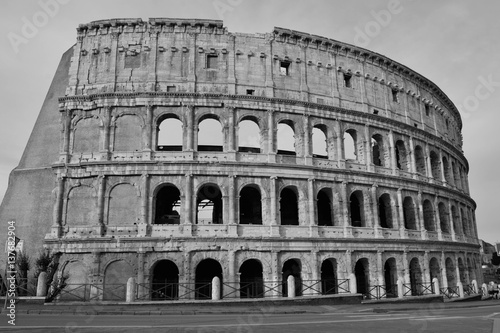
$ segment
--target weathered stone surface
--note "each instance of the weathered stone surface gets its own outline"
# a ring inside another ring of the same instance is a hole
[[[278,28],[267,34],[228,33],[221,21],[201,20],[104,20],[79,26],[77,44],[65,54],[19,167],[14,170],[0,213],[0,220],[17,220],[19,236],[33,252],[42,245],[61,254],[61,274],[68,274],[71,282],[94,284],[89,297],[108,300],[125,299],[125,286],[130,277],[137,278],[140,297],[160,299],[185,298],[206,298],[214,276],[222,281],[223,297],[235,284],[242,287],[227,297],[256,297],[287,292],[279,288],[264,290],[261,280],[274,286],[293,276],[297,297],[309,282],[321,280],[321,290],[306,288],[305,294],[340,292],[355,291],[366,294],[376,285],[395,294],[420,294],[436,279],[442,288],[482,283],[474,201],[470,198],[467,178],[468,164],[461,150],[461,120],[455,106],[437,86],[405,66],[379,54],[330,39]],[[243,121],[252,121],[255,129],[249,140],[241,128]],[[283,148],[284,129],[288,129],[292,148]],[[194,282],[200,289],[194,294],[187,291]]]

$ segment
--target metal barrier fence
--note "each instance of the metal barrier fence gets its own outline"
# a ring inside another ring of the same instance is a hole
[[[464,293],[465,295],[470,296],[477,293],[477,292],[474,285],[472,284],[465,284],[467,285],[463,285]]]
[[[434,284],[432,283],[414,283],[416,284],[411,284],[409,285],[403,284],[403,296],[421,296],[430,294],[434,294]]]
[[[393,298],[398,297],[397,285],[388,285],[390,286],[382,285],[375,285],[369,287],[368,292],[364,294],[365,297],[371,299]]]
[[[163,300],[196,299],[211,299],[212,287],[211,282],[195,283],[158,283],[156,282],[151,284],[145,283],[137,284],[136,293],[136,300]]]
[[[459,292],[459,288],[458,286],[456,287],[452,287],[440,288],[440,294],[444,295],[445,296],[449,299],[457,297],[460,297]]]
[[[53,302],[64,301],[83,301],[81,302],[102,300],[107,301],[125,301],[126,297],[126,284],[107,284],[103,285],[89,284],[66,284],[61,290]]]

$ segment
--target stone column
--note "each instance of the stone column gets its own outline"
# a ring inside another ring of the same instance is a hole
[[[430,279],[429,264],[429,251],[425,251],[424,254],[424,260],[422,267],[423,267],[422,271],[423,275],[422,282],[427,286],[431,284],[432,282],[431,277]],[[427,292],[425,293],[429,293],[431,292]]]
[[[350,250],[346,250],[345,257],[345,278],[349,280],[350,276],[353,272],[354,271],[352,263],[352,251]],[[356,285],[349,285],[350,292],[356,289]]]
[[[275,144],[276,136],[275,134],[276,130],[274,118],[274,110],[268,110],[268,136],[267,140],[268,152],[267,150],[268,156],[268,162],[271,163],[275,163],[276,161],[276,152],[277,152],[275,148],[276,146]]]
[[[442,286],[443,288],[447,288],[448,286],[447,276],[446,265],[445,253],[442,250],[441,255],[441,265],[442,283],[443,281]]]
[[[443,150],[439,149],[439,162],[441,166],[440,170],[441,172],[441,180],[444,186],[449,186],[449,184],[447,182],[445,175],[445,170],[444,172],[445,166],[443,163],[443,156],[442,151]]]
[[[153,114],[154,106],[150,104],[149,104],[147,105],[146,106],[146,114],[145,135],[145,139],[142,159],[145,160],[150,160],[152,157],[152,153],[153,149],[152,147],[153,127],[156,128],[156,126],[153,126],[152,121],[153,123]]]
[[[66,109],[62,116],[61,122],[62,122],[61,134],[62,140],[62,145],[60,149],[60,156],[59,161],[62,163],[69,163],[71,158],[71,153],[70,155],[71,150],[70,146],[71,134],[72,129],[71,128],[72,113],[70,109]]]
[[[379,210],[378,203],[377,190],[378,186],[377,184],[373,184],[371,188],[371,201],[372,205],[371,214],[372,215],[370,219],[372,222],[371,221],[371,227],[373,227],[375,231],[375,236],[377,237],[381,237],[381,228],[379,218]]]
[[[345,168],[344,149],[344,133],[341,133],[340,121],[336,121],[335,124],[335,130],[337,134],[336,141],[336,149],[335,149],[337,156],[338,167],[341,168]]]
[[[103,235],[105,231],[104,211],[105,201],[106,182],[106,178],[103,174],[98,177],[98,208],[97,206],[98,214],[98,219],[97,224],[96,226],[98,230],[97,234],[99,235]]]
[[[350,199],[348,195],[347,186],[347,181],[346,183],[345,181],[341,183],[341,189],[340,193],[342,200],[342,212],[344,231],[344,237],[352,237],[352,230],[350,225],[349,212],[349,203]]]
[[[416,166],[415,153],[415,149],[414,144],[413,137],[410,136],[409,138],[410,152],[409,150],[410,164],[410,171],[412,174],[414,179],[418,178],[417,174],[416,173]]]
[[[425,147],[425,151],[426,157],[425,155],[426,169],[426,175],[433,183],[434,179],[432,173],[432,165],[431,167],[430,153],[429,146],[426,142]]]
[[[417,196],[417,200],[418,202],[416,204],[418,208],[417,217],[418,217],[419,229],[421,232],[422,239],[427,239],[427,231],[425,228],[424,217],[422,199],[422,193],[423,192],[419,191]]]
[[[372,152],[371,135],[370,137],[369,125],[365,124],[364,128],[365,148],[366,153],[365,155],[367,171],[373,171],[374,169],[373,159]]]
[[[238,202],[237,199],[236,187],[237,189],[236,180],[236,175],[229,175],[228,178],[228,220],[229,218],[228,225],[229,223],[228,230],[228,235],[236,237],[238,236],[237,230],[238,220],[237,210],[238,212],[237,205]]]
[[[404,271],[403,269],[404,275],[404,282],[407,286],[411,284],[410,275],[410,270],[408,260],[408,251],[405,249],[403,253],[403,263]]]
[[[228,133],[227,142],[227,147],[228,159],[232,161],[236,161],[236,153],[238,149],[238,143],[236,139],[237,135],[236,130],[237,125],[236,122],[236,108],[232,107],[227,107],[228,123],[228,128],[227,135]]]
[[[270,199],[270,205],[269,209],[270,215],[270,236],[279,236],[278,210],[278,205],[277,180],[277,176],[270,176],[270,191],[269,195]]]
[[[184,216],[183,223],[183,233],[188,236],[192,235],[192,230],[194,222],[193,216],[194,210],[194,205],[196,201],[195,196],[193,192],[193,174],[185,174],[185,183],[184,196],[185,200],[184,207],[184,211],[181,216]]]
[[[274,250],[272,250],[270,254],[271,254],[271,282],[269,282],[271,290],[265,293],[265,297],[275,297],[280,296],[281,292],[277,286],[278,286],[278,282],[281,281],[281,277],[279,273],[280,271],[278,256],[278,251]]]
[[[304,152],[305,164],[307,165],[311,165],[313,164],[312,155],[313,157],[312,140],[312,132],[310,128],[310,125],[309,116],[305,115],[303,117],[303,136]]]
[[[434,213],[436,226],[436,230],[438,234],[438,239],[441,240],[443,239],[441,225],[441,220],[439,212],[438,199],[437,195],[435,195],[434,198]]]
[[[394,137],[393,132],[392,130],[389,130],[389,143],[390,153],[392,174],[396,175],[398,174],[397,161],[395,149]]]
[[[315,180],[313,179],[308,179],[308,215],[310,234],[311,237],[317,237],[319,236],[318,231],[318,225],[316,217],[317,212],[316,211],[316,203],[317,201],[314,194],[315,192],[315,184],[314,186]]]
[[[451,199],[448,199],[448,203],[449,219],[450,230],[451,236],[453,241],[456,241],[456,235],[454,223],[454,218],[453,214],[452,209]]]
[[[314,251],[316,250],[310,252],[311,258],[310,266],[311,268],[311,277],[310,277],[312,281],[310,284],[314,284],[315,283],[321,279],[319,271],[320,271],[320,268],[318,262],[318,251]],[[310,295],[317,295],[322,294],[314,289],[320,289],[322,284],[318,284],[319,288],[313,288],[308,290],[309,292],[303,294],[305,295],[309,294]]]
[[[137,253],[137,282],[138,286],[137,291],[137,298],[143,300],[149,300],[149,296],[147,299],[146,296],[148,293],[148,291],[145,285],[145,274],[144,270],[145,258],[145,250],[142,248],[140,248]]]
[[[377,268],[376,266],[377,272],[378,284],[381,286],[385,286],[385,281],[384,268],[382,254],[383,256],[383,251],[379,250],[377,250]]]
[[[189,152],[193,151],[195,147],[194,138],[195,129],[194,118],[194,106],[188,105],[184,105],[183,109],[185,113],[185,126],[183,126],[184,134],[184,150]]]
[[[464,239],[466,239],[470,236],[467,233],[467,226],[465,226],[466,232],[464,232],[464,223],[462,213],[462,211],[460,207],[460,203],[457,199],[457,209],[458,219],[460,223],[461,231],[462,234]]]
[[[62,236],[63,216],[64,191],[65,183],[65,178],[58,174],[57,179],[56,198],[53,210],[53,221],[51,229],[51,236],[54,238],[59,238]]]
[[[398,188],[397,191],[397,201],[398,207],[399,223],[400,237],[404,239],[408,237],[407,235],[405,223],[404,218],[404,204],[402,196],[402,188]]]
[[[90,299],[97,301],[102,301],[103,297],[103,285],[104,281],[100,274],[100,259],[101,253],[97,251],[93,251],[91,255],[92,260],[91,269],[91,280],[90,295]]]
[[[101,160],[109,160],[110,156],[110,139],[111,133],[110,124],[112,117],[112,107],[107,105],[104,109],[101,126],[101,145],[100,149],[101,155]]]
[[[238,276],[236,272],[236,251],[231,250],[229,251],[228,252],[228,272],[229,276],[227,278],[224,282],[225,283],[230,283],[228,284],[235,288],[239,288],[239,281],[240,283]],[[230,295],[229,298],[238,298],[240,297],[239,290]],[[224,285],[222,286],[223,292],[226,287]]]
[[[149,217],[149,180],[150,176],[146,173],[141,176],[142,189],[141,196],[141,218],[139,227],[138,232],[138,236],[146,237],[148,234],[150,224]],[[153,225],[156,221],[152,221]]]

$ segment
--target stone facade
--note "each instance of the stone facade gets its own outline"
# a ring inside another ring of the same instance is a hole
[[[79,26],[76,46],[72,47],[65,94],[59,94],[60,134],[58,156],[50,164],[52,175],[51,195],[44,199],[53,203],[52,216],[42,211],[43,246],[60,255],[61,274],[69,276],[69,283],[90,283],[103,288],[102,299],[114,298],[109,286],[125,284],[130,277],[135,277],[146,293],[153,282],[200,283],[218,275],[227,284],[262,281],[285,281],[289,274],[302,281],[339,281],[350,280],[350,289],[368,294],[374,285],[388,290],[400,280],[413,289],[424,288],[436,277],[441,287],[482,283],[474,201],[470,198],[467,177],[469,165],[462,152],[461,119],[455,106],[439,87],[414,71],[382,55],[326,38],[280,28],[266,34],[229,33],[218,20],[121,19],[98,21]],[[218,123],[221,146],[200,143],[204,121]],[[255,124],[258,145],[244,148],[240,124],[244,121]],[[293,130],[293,150],[280,149],[281,129]],[[21,230],[41,247],[42,241],[24,228],[30,221],[17,218]],[[323,153],[317,153],[315,135],[326,141]],[[181,145],[168,144],[175,132]],[[57,114],[57,107],[43,112]]]

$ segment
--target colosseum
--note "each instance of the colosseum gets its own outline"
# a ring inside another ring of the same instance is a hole
[[[462,151],[461,118],[456,106],[437,85],[404,65],[372,51],[324,37],[277,27],[270,33],[230,33],[219,20],[153,18],[100,20],[77,27],[77,42],[63,56],[19,166],[13,171],[0,214],[1,221],[14,220],[24,248],[33,254],[43,247],[59,256],[59,273],[69,285],[91,285],[98,300],[123,299],[125,283],[135,277],[138,299],[211,299],[210,283],[214,277],[220,278],[222,298],[244,298],[288,296],[287,280],[292,276],[296,295],[358,293],[370,297],[400,297],[442,293],[449,297],[472,292],[482,281],[474,202],[469,195],[468,163]]]

